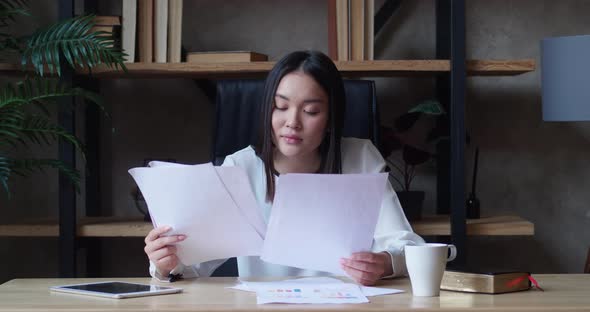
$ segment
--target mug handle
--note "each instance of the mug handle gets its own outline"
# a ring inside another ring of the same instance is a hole
[[[450,254],[447,259],[446,261],[448,262],[454,260],[456,258],[457,254],[457,250],[455,245],[451,244],[449,244],[448,247],[450,250]]]

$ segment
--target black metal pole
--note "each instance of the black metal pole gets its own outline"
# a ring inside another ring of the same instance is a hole
[[[76,276],[76,192],[74,186],[63,173],[59,173],[59,276],[63,278]],[[71,133],[75,133],[75,105],[73,97],[65,97],[60,100],[58,122],[62,128]],[[76,167],[75,155],[75,150],[73,145],[60,139],[59,144],[59,159],[68,165],[74,168]],[[74,16],[74,1],[70,0],[59,0],[59,19],[63,20]],[[63,67],[62,75],[60,79],[62,83],[71,84],[73,77],[73,72],[67,67]]]
[[[94,104],[86,100],[85,107],[85,137],[86,155],[85,196],[85,208],[86,216],[90,217],[95,216],[101,216],[101,208],[102,204],[101,199],[100,181],[101,177],[100,154],[100,148],[101,110]],[[102,246],[100,238],[83,238],[86,255],[86,264],[85,277],[100,277],[102,274],[101,257]],[[100,94],[100,80],[90,77],[77,77],[74,81],[75,85]],[[98,0],[84,0],[84,14],[94,14],[99,15]]]
[[[451,64],[450,81],[451,85],[450,118],[450,193],[451,227],[452,243],[458,248],[458,254],[453,266],[465,266],[467,257],[466,238],[466,225],[465,221],[466,217],[465,200],[465,163],[464,159],[465,143],[465,107],[466,85],[466,59],[465,52],[466,48],[465,27],[465,0],[451,0]]]
[[[437,197],[436,214],[450,214],[450,144],[449,140],[440,140],[437,144],[436,148],[437,162]],[[450,0],[436,0],[436,58],[446,60],[451,59],[451,7]],[[436,76],[436,95],[438,100],[445,111],[449,112],[451,98],[450,93],[451,86],[450,81],[450,73],[446,73]],[[442,115],[437,120],[437,128],[444,129],[446,137],[450,138],[449,121],[449,115]]]

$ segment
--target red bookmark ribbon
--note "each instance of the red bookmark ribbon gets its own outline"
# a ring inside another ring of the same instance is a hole
[[[514,287],[520,283],[524,280],[528,278],[528,279],[535,287],[541,291],[544,291],[539,285],[537,281],[529,274],[530,275],[523,276],[512,280],[507,283],[507,286],[511,288],[512,287]]]

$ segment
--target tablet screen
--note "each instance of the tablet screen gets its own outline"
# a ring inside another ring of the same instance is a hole
[[[133,283],[116,281],[103,281],[105,282],[83,283],[70,285],[54,286],[50,287],[51,291],[94,296],[120,299],[127,298],[149,296],[178,293],[182,292],[182,288],[170,287],[146,284]]]
[[[119,294],[139,292],[144,292],[163,289],[167,289],[166,287],[162,287],[155,285],[146,285],[129,283],[121,282],[109,282],[107,283],[97,283],[91,284],[77,285],[63,286],[62,288],[72,289],[86,291],[98,292],[114,294]]]

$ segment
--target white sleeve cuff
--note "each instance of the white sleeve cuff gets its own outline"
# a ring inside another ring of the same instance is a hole
[[[170,272],[164,274],[164,273],[158,271],[155,265],[150,261],[150,266],[149,270],[151,276],[161,282],[170,282],[168,275],[168,274],[172,273],[173,274],[183,274],[185,269],[185,266],[181,263],[180,263]],[[198,273],[194,271],[195,276],[190,276],[193,277],[198,277]]]
[[[386,276],[385,276],[380,279],[388,279],[398,277],[406,276],[407,270],[406,271],[405,258],[403,252],[404,251],[398,252],[394,252],[385,250],[390,256],[391,257],[393,274]]]

